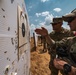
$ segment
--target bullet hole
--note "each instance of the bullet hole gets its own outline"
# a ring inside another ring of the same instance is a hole
[[[7,60],[9,60],[10,62],[10,60],[7,56]]]
[[[15,0],[11,0],[11,3],[15,2],[13,1]]]
[[[8,70],[10,69],[6,68],[5,73],[6,74],[10,71]]]
[[[6,51],[3,53],[7,53],[7,51]]]
[[[15,50],[17,50],[18,46],[16,44],[15,46]]]
[[[14,41],[12,37],[11,40],[11,41],[14,46]]]
[[[5,18],[5,16],[2,17]]]
[[[10,62],[10,59],[9,60]]]
[[[13,60],[12,65],[14,65],[14,61]]]
[[[8,31],[10,31],[10,27],[8,27]]]
[[[2,8],[1,7],[2,11],[6,11]]]
[[[7,60],[9,59],[8,57]]]

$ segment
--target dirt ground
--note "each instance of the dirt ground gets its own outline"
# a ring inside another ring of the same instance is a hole
[[[51,70],[50,72],[49,66],[50,54],[49,56],[48,51],[46,52],[42,52],[43,48],[43,45],[41,45],[39,40],[38,39],[38,44],[37,48],[34,48],[34,42],[32,37],[31,40],[31,75],[51,75]],[[61,75],[60,73],[59,75]]]

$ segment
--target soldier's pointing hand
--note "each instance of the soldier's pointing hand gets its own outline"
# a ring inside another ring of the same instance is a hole
[[[35,30],[36,33],[42,35],[43,36],[47,36],[48,34],[47,28],[46,30],[44,27],[41,27],[41,29],[38,28],[36,29]]]

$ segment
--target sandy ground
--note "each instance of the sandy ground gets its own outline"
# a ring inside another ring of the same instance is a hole
[[[51,70],[50,72],[49,66],[50,54],[49,56],[48,51],[44,53],[43,51],[42,53],[43,47],[40,43],[40,41],[38,41],[38,45],[36,49],[34,47],[34,42],[32,37],[31,39],[31,75],[51,75]],[[61,75],[60,73],[59,75]]]

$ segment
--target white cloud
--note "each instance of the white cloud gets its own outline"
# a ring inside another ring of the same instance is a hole
[[[46,15],[45,21],[45,25],[50,25],[51,21],[52,22],[53,17],[52,13],[50,16],[50,13],[47,17]]]
[[[61,8],[57,8],[53,9],[54,11],[59,12],[61,11]]]
[[[30,10],[36,5],[34,5],[30,3],[30,5],[28,5],[28,11],[32,11]]]
[[[43,12],[42,11],[42,16],[46,16],[49,15],[49,12],[47,11]]]
[[[49,34],[52,30],[52,26],[50,25],[44,27],[48,30],[48,32]]]
[[[69,25],[67,25],[67,22],[63,22],[62,28],[63,27],[67,29],[70,29]]]
[[[31,24],[31,30],[35,29],[36,28],[34,24]]]
[[[49,32],[53,31],[52,30],[52,28],[50,24],[53,18],[53,15],[51,14],[47,11],[40,13],[36,13],[36,15],[37,17],[42,16],[46,17],[44,18],[44,22],[39,21],[41,22],[37,25],[31,24],[31,35],[32,35],[35,29],[38,28],[45,27],[48,31]],[[37,21],[36,19],[35,21]]]
[[[40,26],[41,24],[48,25],[49,25],[52,20],[53,16],[52,14],[50,15],[51,14],[47,11],[40,13],[36,13],[36,15],[37,17],[42,16],[46,17],[45,18],[45,22],[40,22]]]
[[[45,25],[45,22],[40,22],[39,24],[41,27]]]
[[[36,13],[36,15],[37,17],[42,16],[46,16],[50,14],[48,13],[50,12],[46,11],[41,13]]]
[[[38,18],[41,14],[42,13],[36,13],[36,15]]]
[[[28,9],[28,11],[32,11],[31,10],[33,6],[29,6]]]
[[[45,2],[50,0],[41,0],[41,2]]]
[[[40,23],[40,24],[36,26],[36,28],[32,28],[36,25],[32,24],[31,27],[32,27],[30,31],[31,36],[33,36],[34,30],[37,28],[39,28],[43,27],[47,29],[49,34],[52,30],[52,26],[50,25],[46,26],[48,25],[44,25],[44,22]]]

